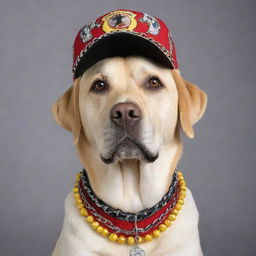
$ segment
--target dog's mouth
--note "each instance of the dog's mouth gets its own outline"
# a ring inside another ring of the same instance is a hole
[[[155,154],[148,150],[145,146],[135,139],[128,135],[124,137],[123,137],[120,141],[116,146],[110,155],[110,157],[105,157],[101,155],[101,160],[107,164],[113,163],[124,159],[135,159],[144,160],[150,162],[154,162],[158,157],[158,153]]]

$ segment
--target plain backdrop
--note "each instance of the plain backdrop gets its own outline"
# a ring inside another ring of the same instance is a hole
[[[194,140],[184,139],[184,152],[180,167],[195,198],[200,214],[200,233],[202,248],[206,256],[226,255],[239,256],[256,256],[255,240],[256,208],[255,203],[256,129],[255,125],[256,109],[256,47],[256,0],[237,1],[225,0],[153,0],[106,1],[72,0],[0,0],[0,6],[0,155],[0,256],[45,256],[50,254],[61,229],[64,213],[64,198],[72,187],[75,175],[82,167],[76,154],[71,134],[58,126],[53,119],[50,110],[51,105],[72,84],[72,46],[74,38],[80,27],[109,11],[124,8],[148,13],[164,20],[172,32],[176,48],[181,72],[186,79],[195,83],[208,94],[209,102],[205,115],[195,128],[196,135]]]

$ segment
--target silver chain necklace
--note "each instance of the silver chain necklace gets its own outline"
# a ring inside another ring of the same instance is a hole
[[[134,221],[135,227],[135,246],[134,248],[130,250],[130,256],[145,256],[145,254],[144,250],[139,247],[138,245],[139,239],[139,235],[137,223],[137,215],[135,215],[135,223]]]

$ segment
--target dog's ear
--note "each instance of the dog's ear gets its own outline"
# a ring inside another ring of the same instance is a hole
[[[81,129],[81,122],[79,108],[79,98],[80,78],[79,78],[75,80],[72,86],[53,104],[51,110],[54,117],[56,121],[60,126],[69,131],[73,133],[74,141],[75,145],[76,144],[78,143]]]
[[[207,96],[205,92],[204,92],[195,85],[188,81],[182,78],[178,70],[172,70],[173,77],[177,87],[178,95],[179,120],[182,128],[185,134],[190,138],[194,138],[194,133],[193,126],[196,122],[200,120],[204,113],[207,105]]]

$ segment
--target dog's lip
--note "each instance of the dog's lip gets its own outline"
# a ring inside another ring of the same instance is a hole
[[[128,135],[125,135],[116,146],[114,151],[112,152],[111,157],[107,158],[106,158],[101,155],[100,156],[103,162],[105,162],[107,164],[113,163],[114,161],[114,157],[119,145],[124,141],[124,140],[129,139],[140,149],[143,154],[145,158],[148,162],[154,162],[158,157],[158,152],[155,154],[151,152],[142,144],[138,141],[132,137]]]

